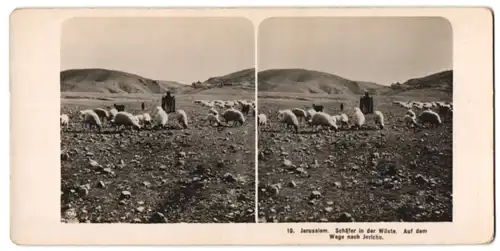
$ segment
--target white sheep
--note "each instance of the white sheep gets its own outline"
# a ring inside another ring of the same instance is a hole
[[[262,113],[257,116],[257,121],[259,126],[266,126],[267,122],[267,118],[265,114]]]
[[[355,107],[354,109],[354,113],[352,114],[353,120],[352,118],[353,123],[353,127],[355,127],[358,129],[359,129],[364,125],[365,121],[365,117],[363,113],[362,112],[359,107]]]
[[[310,120],[312,117],[316,112],[313,108],[311,108],[309,109],[308,109],[306,113],[307,113],[307,118],[305,119]]]
[[[227,123],[232,121],[234,126],[237,121],[240,125],[243,125],[245,121],[245,118],[241,111],[238,110],[233,108],[230,108],[226,110],[221,116],[225,121]]]
[[[102,122],[103,121],[104,121],[109,118],[109,114],[107,110],[105,109],[100,108],[96,108],[92,110],[98,115]]]
[[[61,128],[66,127],[66,129],[69,125],[69,116],[66,114],[61,114],[60,117],[60,124]]]
[[[385,125],[384,124],[384,116],[381,112],[377,110],[378,111],[374,111],[374,120],[375,124],[379,126],[379,129],[384,129]]]
[[[137,129],[141,129],[138,118],[132,114],[124,111],[121,111],[116,114],[114,118],[111,122],[111,124],[117,127],[124,126],[129,127],[129,126]]]
[[[349,121],[348,117],[345,113],[341,113],[343,114],[332,116],[333,117],[334,117],[337,124],[341,124],[339,125],[343,128],[348,126]]]
[[[217,126],[220,126],[222,124],[219,118],[219,114],[209,114],[206,119],[209,123],[212,126],[215,122]]]
[[[307,115],[306,111],[302,110],[304,109],[296,108],[292,108],[291,110],[296,116],[298,120],[302,120],[302,119],[306,120],[308,115]]]
[[[324,112],[316,112],[308,122],[309,124],[310,125],[314,127],[321,126],[322,129],[325,126],[336,131],[338,130],[338,127],[336,123],[336,118]]]
[[[99,130],[103,127],[102,126],[101,120],[100,120],[98,115],[92,110],[89,109],[87,110],[80,111],[80,114],[82,119],[84,123],[90,127],[96,126]]]
[[[414,116],[408,115],[408,114],[404,116],[403,120],[406,126],[416,127],[417,126],[416,117]]]
[[[113,108],[111,110],[110,108],[108,120],[110,121],[113,120],[113,119],[116,115],[118,113],[117,109]]]
[[[435,126],[439,126],[442,122],[440,116],[435,112],[431,110],[425,110],[417,118],[419,122],[423,124],[428,123]]]
[[[183,127],[185,130],[188,126],[188,120],[187,115],[185,111],[180,109],[176,111],[178,118],[177,118],[179,123],[183,126]]]
[[[168,115],[163,109],[161,106],[157,106],[156,109],[156,116],[155,114],[156,125],[162,127],[162,128],[165,127],[168,121]]]
[[[150,125],[152,121],[151,117],[149,113],[144,113],[143,115],[142,113],[144,124],[149,125]]]
[[[406,113],[406,115],[408,115],[412,117],[416,118],[416,115],[413,110],[409,109],[408,109]]]
[[[291,110],[287,109],[288,110],[279,110],[278,113],[278,118],[282,124],[283,123],[286,124],[287,129],[288,128],[291,126],[293,126],[295,130],[295,132],[298,132],[298,120],[296,116]]]

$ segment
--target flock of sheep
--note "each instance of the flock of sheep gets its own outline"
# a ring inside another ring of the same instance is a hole
[[[278,118],[279,122],[285,124],[287,128],[292,127],[297,133],[299,130],[299,121],[306,121],[309,126],[315,127],[324,127],[337,131],[339,127],[346,128],[361,129],[366,121],[365,116],[358,106],[353,108],[349,116],[345,113],[335,115],[331,115],[323,111],[323,106],[313,104],[313,108],[306,110],[299,108],[286,109],[278,111]],[[408,109],[403,120],[405,124],[414,128],[424,124],[430,124],[438,127],[442,122],[441,116],[452,115],[452,103],[440,102],[408,102],[394,101],[393,103]],[[377,110],[373,112],[373,120],[380,130],[384,128],[384,116],[382,112]],[[259,126],[266,126],[268,121],[266,114],[260,113],[257,117]],[[411,108],[413,107],[424,110],[417,116]],[[438,112],[433,111],[432,108],[438,108]]]
[[[155,108],[153,119],[151,115],[147,112],[135,115],[124,110],[124,105],[115,105],[109,110],[101,108],[88,109],[80,111],[76,114],[83,125],[92,128],[102,129],[104,123],[108,121],[110,125],[117,129],[123,126],[127,128],[133,128],[137,130],[149,126],[152,128],[165,128],[169,120],[169,116],[174,116],[175,120],[185,129],[188,128],[188,117],[185,111],[181,109],[175,111],[174,115],[168,115],[160,105]],[[215,100],[211,101],[203,100],[195,100],[194,104],[200,104],[205,107],[209,107],[210,109],[206,120],[212,125],[215,123],[219,126],[223,125],[223,120],[227,125],[229,122],[238,123],[242,125],[245,121],[244,113],[247,117],[250,110],[255,117],[255,103],[251,100],[239,100],[229,101]],[[60,114],[60,122],[61,128],[68,128],[70,119],[68,114]],[[216,109],[217,107],[222,108],[227,108],[221,115]]]

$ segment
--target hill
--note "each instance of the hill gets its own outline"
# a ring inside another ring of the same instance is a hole
[[[216,93],[221,91],[225,92],[230,91],[236,91],[255,92],[255,68],[249,68],[221,76],[216,77],[212,77],[203,82],[198,81],[191,84],[192,90],[189,92],[204,93],[202,94],[212,93]]]
[[[61,92],[83,92],[106,93],[164,93],[168,90],[178,92],[191,87],[174,81],[165,81],[149,79],[138,75],[115,70],[101,69],[72,69],[63,71],[60,74],[60,78],[61,84],[60,88]]]
[[[247,69],[221,76],[210,78],[203,82],[198,81],[189,85],[183,84],[173,81],[155,80],[122,71],[95,68],[93,69],[74,69],[62,71],[60,75],[61,84],[60,89],[61,92],[81,92],[104,93],[164,93],[168,90],[177,93],[198,93],[209,94],[212,92],[226,92],[249,91],[254,91],[255,85],[255,69]]]
[[[376,93],[378,89],[385,87],[371,82],[355,81],[349,80],[336,75],[317,71],[302,69],[273,69],[259,72],[258,75],[258,90],[265,92],[303,93],[310,94],[333,94],[356,95],[360,95],[367,91],[371,93]]]
[[[393,83],[390,87],[386,87],[380,91],[381,94],[388,95],[405,95],[414,96],[432,94],[438,94],[447,95],[451,96],[453,92],[453,71],[451,70],[444,71],[428,75],[423,77],[410,79],[403,83]]]

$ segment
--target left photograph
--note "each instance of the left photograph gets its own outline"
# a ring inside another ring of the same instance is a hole
[[[233,17],[108,17],[71,18],[62,24],[60,78],[61,104],[60,108],[61,180],[61,223],[255,223],[255,96],[254,27],[249,19]]]

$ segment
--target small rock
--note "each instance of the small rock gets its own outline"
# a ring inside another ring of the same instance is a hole
[[[145,208],[146,207],[141,206],[136,209],[137,211],[138,212],[140,213],[144,212]]]
[[[167,223],[168,221],[166,217],[162,213],[156,212],[156,213],[152,215],[151,220],[154,223]]]
[[[185,165],[185,161],[184,160],[180,160],[177,162],[177,166],[184,166]]]
[[[165,170],[166,168],[167,170],[167,166],[165,165],[160,165],[159,169]]]
[[[122,199],[126,199],[131,197],[131,193],[128,191],[122,191],[121,194],[120,198]]]
[[[298,167],[300,168],[295,169],[295,172],[299,174],[307,174],[307,172],[304,168]]]
[[[378,152],[374,152],[373,154],[372,152],[372,158],[380,158],[380,154]]]
[[[321,218],[320,221],[323,222],[328,222],[328,219],[326,218]]]
[[[65,161],[69,159],[69,157],[70,157],[68,153],[61,153],[61,161]]]
[[[310,198],[315,199],[321,198],[321,193],[318,191],[312,191],[310,197]]]
[[[344,212],[339,216],[338,221],[341,222],[353,222],[355,221],[351,214]]]
[[[90,159],[92,160],[89,160],[89,164],[90,166],[96,168],[94,167],[99,167],[100,166],[98,162],[94,160]]]
[[[326,207],[324,210],[327,212],[332,212],[333,211],[333,207]]]
[[[145,187],[149,188],[151,185],[151,183],[147,181],[145,181],[142,183]]]
[[[339,181],[335,182],[334,181],[334,186],[337,188],[341,188],[342,185],[341,182],[337,182]]]
[[[85,186],[80,186],[78,190],[78,192],[79,196],[83,197],[88,195],[89,193],[89,189]]]
[[[180,151],[182,152],[179,152],[179,157],[184,158],[186,157],[186,153],[184,151]]]
[[[64,217],[67,219],[76,219],[77,215],[76,210],[77,209],[71,208],[67,210],[66,210],[64,214]]]
[[[236,180],[236,178],[230,173],[226,173],[224,176],[224,180],[228,182],[235,182]]]
[[[295,182],[293,180],[289,182],[288,185],[289,187],[294,188],[297,186]]]
[[[126,205],[126,201],[124,200],[120,200],[119,203],[121,205]]]
[[[329,205],[333,205],[334,204],[333,201],[327,201],[326,204]]]
[[[292,166],[292,162],[290,160],[286,159],[284,159],[283,164],[285,167],[291,167]]]
[[[133,221],[133,223],[141,223],[142,222],[141,219],[137,218],[134,218]]]
[[[105,183],[103,181],[99,181],[97,185],[97,187],[101,188],[105,188]]]

